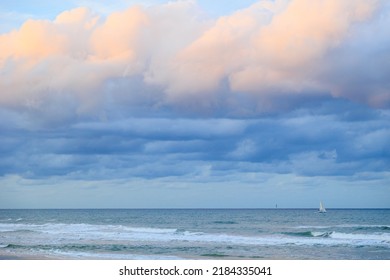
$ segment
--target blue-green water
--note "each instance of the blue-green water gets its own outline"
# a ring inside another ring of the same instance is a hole
[[[326,214],[320,214],[314,209],[169,209],[118,210],[96,209],[94,210],[0,210],[0,255],[13,256],[20,256],[24,258],[83,259],[300,259],[390,259],[390,209],[350,209],[330,209]]]

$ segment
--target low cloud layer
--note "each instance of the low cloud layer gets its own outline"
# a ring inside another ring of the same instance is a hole
[[[189,119],[173,117],[165,118],[127,118],[112,122],[87,122],[75,124],[70,127],[27,132],[23,129],[7,128],[3,126],[4,135],[1,139],[1,154],[0,175],[17,174],[32,178],[38,178],[46,176],[61,176],[74,179],[119,178],[135,177],[152,178],[206,174],[209,179],[230,173],[239,175],[247,172],[281,174],[289,173],[299,176],[360,176],[366,173],[387,172],[389,164],[390,115],[385,112],[373,112],[368,109],[362,109],[360,114],[366,114],[363,120],[348,116],[350,112],[359,109],[347,103],[341,105],[342,112],[326,110],[322,113],[313,114],[306,110],[280,115],[276,118],[272,117],[251,119]]]

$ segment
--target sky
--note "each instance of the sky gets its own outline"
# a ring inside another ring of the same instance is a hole
[[[390,3],[385,0],[326,0],[200,1],[131,0],[113,1],[71,0],[63,1],[0,1],[0,208],[274,208],[316,208],[322,200],[327,208],[390,208],[390,30]]]

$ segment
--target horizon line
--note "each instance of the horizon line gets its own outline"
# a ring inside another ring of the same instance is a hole
[[[179,207],[163,208],[159,207],[153,208],[122,208],[107,207],[103,208],[0,208],[0,210],[317,210],[319,207],[280,207],[274,208],[267,207],[261,208],[242,208],[238,207],[230,208],[222,207],[218,208],[204,207],[191,207],[187,208]],[[377,208],[371,207],[345,207],[347,208],[340,207],[328,208],[327,206],[326,210],[390,210],[390,207],[381,207]]]

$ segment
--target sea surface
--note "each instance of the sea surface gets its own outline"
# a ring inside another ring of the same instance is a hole
[[[310,259],[356,260],[379,259],[390,260],[390,209],[329,209],[327,213],[321,214],[315,209],[144,209],[92,209],[90,210],[0,210],[0,256],[11,256],[29,259],[124,259],[152,260],[169,259],[257,259],[303,260]]]

